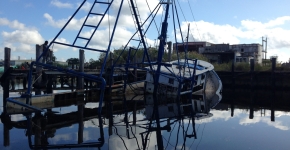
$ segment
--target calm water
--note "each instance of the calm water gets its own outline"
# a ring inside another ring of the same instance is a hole
[[[121,150],[126,149],[130,150],[139,149],[156,149],[161,148],[170,150],[173,149],[243,149],[283,149],[287,150],[290,149],[290,144],[289,140],[290,136],[290,123],[289,104],[286,92],[279,92],[240,90],[228,90],[224,89],[222,97],[203,95],[194,96],[192,101],[185,98],[177,102],[175,98],[169,97],[157,97],[159,104],[154,106],[154,97],[151,95],[142,95],[134,96],[130,95],[115,97],[110,101],[108,98],[102,109],[102,115],[97,115],[97,110],[98,102],[92,102],[86,103],[76,102],[73,105],[60,107],[61,103],[49,113],[44,113],[36,115],[32,113],[32,122],[28,116],[17,114],[10,116],[11,121],[0,124],[0,138],[1,144],[0,149],[30,149],[29,143],[33,146],[53,147],[54,146],[85,146],[79,143],[86,143],[87,146],[91,145],[93,149],[104,149]],[[0,111],[3,112],[2,96],[3,92],[1,88],[1,94]],[[83,147],[80,149],[92,149],[87,147]],[[31,125],[31,130],[26,127]]]

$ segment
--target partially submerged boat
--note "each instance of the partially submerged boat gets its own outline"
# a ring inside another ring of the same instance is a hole
[[[214,66],[206,61],[200,60],[195,60],[181,59],[179,60],[171,61],[165,66],[161,66],[159,79],[158,84],[158,94],[174,95],[178,95],[180,92],[180,95],[191,93],[199,91],[204,91],[209,85],[210,90],[220,91],[222,87],[222,83],[220,79],[214,70]],[[154,79],[154,71],[149,70],[146,74],[146,78],[145,82],[146,92],[149,93],[154,93],[154,86],[156,86]]]

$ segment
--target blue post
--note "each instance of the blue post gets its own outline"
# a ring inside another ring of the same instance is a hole
[[[160,42],[159,45],[157,61],[157,69],[155,73],[154,84],[154,89],[153,94],[157,94],[159,83],[159,79],[161,67],[161,64],[164,52],[164,47],[166,43],[167,34],[167,30],[168,24],[167,22],[169,9],[169,0],[168,3],[166,5],[166,11],[164,21],[162,24],[161,36],[160,34],[159,38]]]

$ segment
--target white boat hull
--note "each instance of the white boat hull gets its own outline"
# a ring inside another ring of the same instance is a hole
[[[190,86],[192,81],[188,80],[185,81],[186,78],[189,79],[193,77],[192,72],[193,74],[193,68],[190,68],[189,72],[187,69],[179,71],[180,70],[175,67],[171,67],[169,72],[167,67],[161,67],[161,73],[159,77],[158,85],[158,89],[157,93],[159,94],[170,95],[178,95],[178,90],[180,83],[181,85],[181,89],[180,94],[191,93],[198,91],[203,91],[207,89],[205,88],[209,88],[206,90],[221,90],[222,84],[220,80],[220,79],[215,72],[214,73],[213,67],[210,63],[203,61],[198,60],[198,65],[204,68],[202,69],[196,69],[195,80],[195,82],[193,86],[193,91]],[[154,81],[152,72],[148,71],[147,71],[145,83],[145,88],[147,93],[149,93],[153,94],[154,90]],[[179,78],[178,77],[178,72],[181,72],[181,74]],[[180,79],[180,81],[177,80]]]

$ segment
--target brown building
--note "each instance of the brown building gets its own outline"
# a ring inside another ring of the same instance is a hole
[[[213,44],[210,46],[204,47],[199,49],[199,53],[204,55],[208,58],[211,63],[225,63],[230,62],[235,59],[235,62],[250,62],[250,59],[254,59],[256,64],[257,63],[261,64],[262,62],[262,45],[260,44],[255,43],[253,44],[236,44],[232,45],[226,44]]]
[[[187,46],[187,51],[190,52],[194,51],[197,52],[199,51],[199,48],[206,47],[206,46],[210,46],[212,43],[207,42],[203,41],[198,41],[200,42],[188,42],[186,46],[186,43],[176,43],[178,44],[174,43],[173,46],[173,52],[177,52],[176,51],[177,48],[179,52],[184,52]]]

